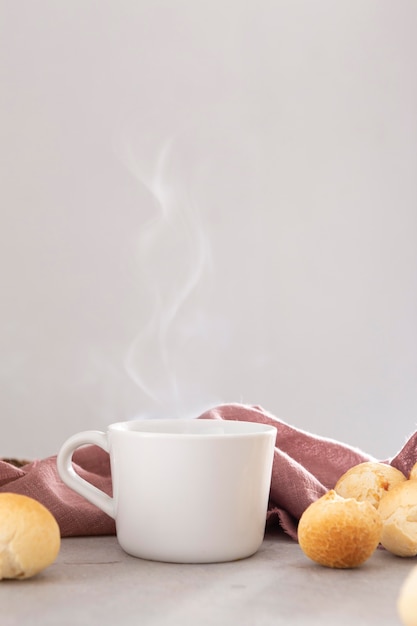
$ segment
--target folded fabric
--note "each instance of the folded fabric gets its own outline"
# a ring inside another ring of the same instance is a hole
[[[32,462],[21,467],[17,467],[6,461],[0,461],[0,492],[11,492],[30,496],[45,505],[55,517],[59,525],[62,537],[115,534],[115,527],[114,520],[70,489],[63,483],[58,475],[56,464],[56,456],[52,456],[45,459]],[[95,446],[87,446],[77,450],[73,456],[74,468],[84,479],[90,482],[111,496],[111,480],[109,456],[104,450]]]
[[[248,421],[274,425],[277,429],[277,435],[272,474],[270,498],[266,522],[268,526],[278,525],[293,538],[297,539],[297,526],[299,518],[308,505],[332,488],[343,473],[356,464],[376,459],[361,450],[329,438],[321,437],[291,426],[260,407],[237,404],[226,404],[214,408],[202,414],[199,418]],[[56,467],[56,457],[53,456],[18,467],[6,461],[0,461],[0,492],[13,492],[30,496],[44,504],[53,514],[57,520],[63,537],[70,536],[115,534],[115,525],[113,520],[96,507],[64,485],[58,475]],[[108,494],[112,494],[109,455],[97,446],[87,446],[76,451],[73,458],[74,468],[83,478]],[[417,432],[415,432],[396,455],[386,461],[401,470],[407,476],[417,459]]]
[[[377,459],[359,449],[329,438],[318,436],[292,426],[260,407],[235,404],[228,404],[211,409],[200,417],[211,418],[250,421],[273,425],[277,428],[277,434],[272,473],[270,499],[267,516],[267,525],[280,525],[293,539],[297,539],[297,525],[302,513],[309,505],[334,487],[341,475],[356,464],[367,461],[376,461]],[[413,465],[417,460],[417,432],[415,432],[396,456],[383,462],[389,463],[401,470],[407,477]]]

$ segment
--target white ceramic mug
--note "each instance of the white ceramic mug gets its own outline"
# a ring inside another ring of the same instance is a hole
[[[255,553],[263,542],[272,468],[273,454],[277,430],[272,426],[249,422],[205,419],[146,419],[111,424],[106,432],[88,431],[74,435],[64,443],[58,454],[57,463],[59,475],[68,486],[115,519],[117,537],[120,545],[128,554],[146,559],[169,562],[198,563],[229,561],[247,557]],[[72,466],[72,455],[77,448],[87,444],[95,444],[110,452],[113,497],[109,496],[79,476]]]

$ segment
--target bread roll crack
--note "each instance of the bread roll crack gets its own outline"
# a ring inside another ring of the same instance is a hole
[[[24,572],[15,552],[14,552],[10,543],[2,545],[0,553],[0,580],[4,579],[17,578],[21,578],[24,576]]]
[[[415,506],[407,512],[406,519],[409,522],[417,522],[417,506]]]

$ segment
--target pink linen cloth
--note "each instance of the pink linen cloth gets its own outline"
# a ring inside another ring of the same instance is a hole
[[[235,403],[218,406],[202,414],[199,418],[247,421],[273,425],[277,428],[277,435],[272,474],[270,497],[266,522],[268,526],[278,525],[293,538],[297,540],[297,526],[299,518],[308,505],[332,488],[343,473],[356,464],[377,459],[361,450],[332,439],[318,436],[292,426],[258,406],[249,406]],[[19,468],[5,461],[0,461],[0,492],[13,492],[30,496],[44,504],[56,518],[63,536],[102,535],[115,533],[114,520],[67,487],[59,478],[56,467],[56,456],[37,460]],[[112,494],[109,455],[97,446],[87,446],[76,451],[73,457],[75,470],[85,479],[108,494]],[[396,455],[386,461],[402,471],[407,477],[417,458],[417,432],[414,432]]]

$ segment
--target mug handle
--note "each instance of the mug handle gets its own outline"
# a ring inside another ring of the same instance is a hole
[[[57,468],[59,476],[66,485],[82,496],[88,501],[99,508],[114,519],[115,518],[114,499],[84,479],[75,472],[72,462],[72,456],[76,449],[82,446],[90,444],[98,446],[108,452],[108,442],[106,433],[99,431],[85,431],[74,435],[64,442],[57,455]]]

